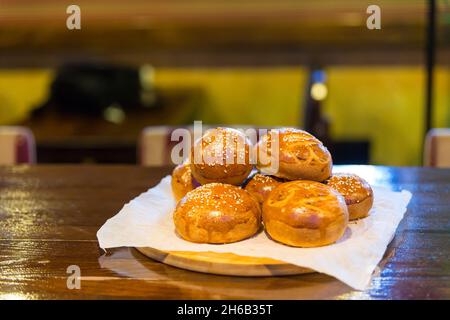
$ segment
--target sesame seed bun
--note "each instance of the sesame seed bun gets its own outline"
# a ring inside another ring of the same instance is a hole
[[[344,198],[348,208],[350,220],[360,219],[368,216],[369,212],[373,205],[373,191],[369,183],[360,177],[354,174],[340,173],[336,173],[329,179],[325,183],[340,193]]]
[[[249,151],[251,146],[250,142],[243,133],[235,129],[218,127],[218,128],[208,130],[202,137],[195,142],[191,150],[191,165],[192,175],[201,185],[214,182],[236,185],[241,185],[248,176],[253,167],[250,163]]]
[[[238,187],[232,185],[217,183],[211,183],[199,187],[191,191],[178,203],[173,216],[175,227],[178,234],[184,239],[192,242],[203,243],[229,243],[239,241],[252,236],[259,230],[261,223],[261,214],[260,207],[256,200],[246,191]]]

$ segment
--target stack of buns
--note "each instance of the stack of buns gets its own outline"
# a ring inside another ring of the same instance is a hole
[[[262,227],[271,239],[284,244],[297,247],[314,247],[332,244],[342,237],[350,220],[367,217],[373,203],[373,193],[369,183],[354,174],[332,174],[332,158],[330,153],[320,140],[305,131],[297,129],[272,129],[253,146],[243,133],[237,130],[228,128],[216,128],[206,132],[192,147],[189,161],[175,168],[172,175],[172,188],[177,204],[173,217],[177,234],[186,240],[199,243],[229,243],[238,241],[254,236]],[[257,156],[256,172],[250,175],[253,168],[249,154],[252,149]],[[278,161],[275,166],[269,161]]]

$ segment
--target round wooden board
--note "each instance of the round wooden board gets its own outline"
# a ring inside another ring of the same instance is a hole
[[[252,276],[256,277],[267,276],[295,275],[316,272],[310,269],[304,268],[273,259],[243,256],[237,255],[230,253],[202,252],[195,252],[173,251],[166,252],[147,247],[135,248],[140,252],[148,257],[166,264],[180,268],[199,272],[222,275],[237,276]]]

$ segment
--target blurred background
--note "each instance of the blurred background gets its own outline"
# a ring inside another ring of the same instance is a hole
[[[430,29],[429,11],[431,2],[411,0],[358,1],[354,0],[334,1],[267,0],[251,1],[223,0],[155,0],[107,0],[75,1],[81,9],[81,30],[68,30],[66,9],[72,2],[52,0],[1,0],[0,5],[0,125],[28,127],[35,136],[38,163],[66,162],[75,163],[135,163],[140,161],[139,149],[142,130],[151,125],[170,132],[171,128],[190,125],[197,119],[209,124],[266,126],[293,126],[303,128],[323,139],[334,155],[335,163],[362,163],[409,166],[422,165],[424,139],[428,128],[450,128],[450,0],[435,1],[434,28]],[[381,31],[366,28],[367,8],[371,3],[381,7]],[[434,48],[433,73],[430,100],[427,92],[430,45]]]

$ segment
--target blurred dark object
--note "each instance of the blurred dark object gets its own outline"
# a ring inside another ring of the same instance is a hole
[[[370,145],[369,141],[355,141],[333,141],[327,146],[332,155],[333,159],[333,164],[366,164],[370,163],[369,150],[370,152]]]
[[[135,164],[137,160],[136,147],[135,143],[127,141],[117,141],[106,139],[92,137],[91,139],[65,139],[64,141],[49,143],[42,143],[37,146],[37,159],[38,163],[102,163],[115,164],[120,163]]]
[[[119,123],[105,117],[93,116],[89,114],[63,112],[53,106],[42,109],[39,116],[34,115],[21,124],[28,127],[34,132],[36,139],[38,163],[128,163],[132,164],[136,163],[136,152],[138,138],[143,128],[150,125],[173,125],[179,126],[191,123],[199,117],[197,113],[204,104],[204,92],[198,87],[179,87],[175,88],[154,89],[158,97],[157,104],[151,108],[130,108],[125,110],[126,115]],[[105,110],[111,110],[110,106]]]
[[[426,135],[432,127],[433,101],[433,86],[434,72],[436,53],[436,0],[428,0],[428,9],[426,31],[427,35],[425,48],[426,70],[425,97],[425,126],[424,135],[426,140]]]
[[[322,102],[327,98],[328,92],[328,87],[326,81],[326,71],[317,66],[310,69],[309,80],[306,86],[304,116],[304,130],[310,132],[324,143],[328,148],[333,156],[333,164],[368,164],[370,160],[369,157],[369,141],[340,141],[333,139],[330,135],[330,121],[323,112]]]
[[[150,83],[143,84],[141,80],[139,69],[130,67],[109,65],[80,63],[81,64],[68,64],[61,67],[56,71],[56,75],[50,89],[50,96],[48,101],[34,111],[33,116],[38,116],[43,113],[46,109],[51,108],[56,109],[59,113],[96,116],[107,116],[108,108],[115,108],[122,111],[146,107],[152,107],[155,103],[157,99],[142,99],[142,97],[147,97],[152,94],[153,90]]]
[[[326,76],[325,71],[320,68],[311,68],[309,79],[306,89],[305,97],[306,97],[304,113],[304,130],[305,130],[311,133],[319,139],[326,145],[330,144],[329,129],[329,122],[322,111],[322,102],[327,96]]]

